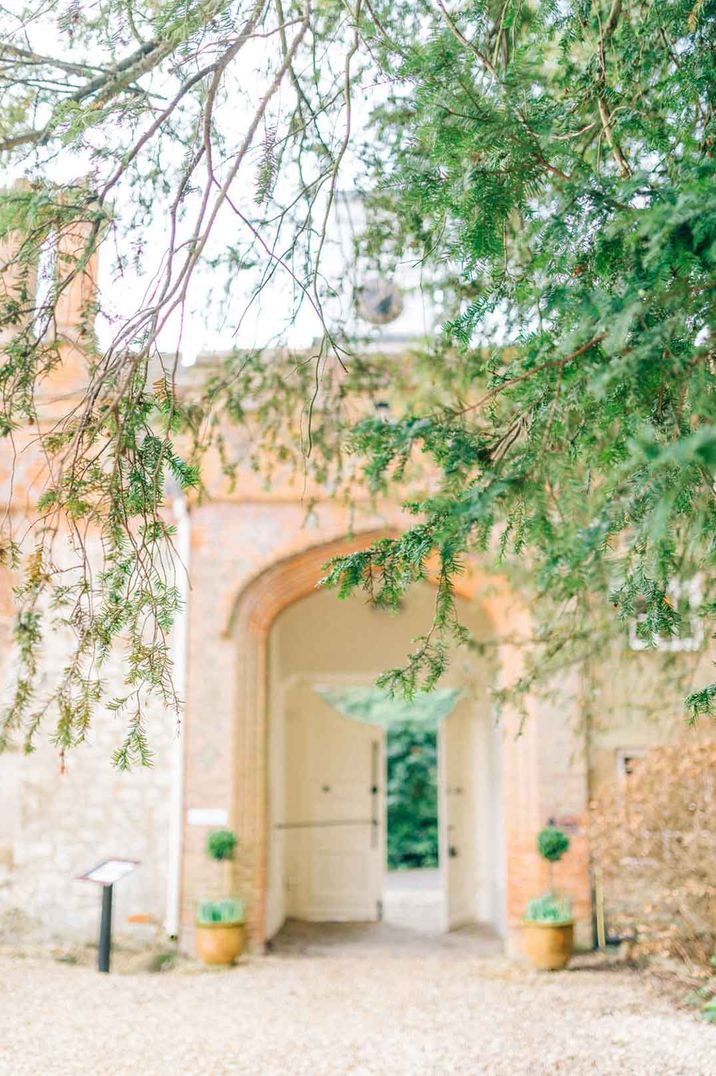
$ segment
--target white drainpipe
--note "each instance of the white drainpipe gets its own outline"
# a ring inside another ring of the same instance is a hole
[[[176,734],[171,765],[170,805],[168,838],[167,893],[165,928],[167,936],[172,939],[178,938],[180,925],[181,880],[182,868],[184,805],[184,716],[181,715]],[[174,650],[173,677],[176,693],[182,704],[186,696],[187,672],[188,613],[191,524],[185,497],[180,493],[173,499],[173,510],[176,521],[176,534],[175,538],[176,582],[180,599],[180,606],[174,625]]]

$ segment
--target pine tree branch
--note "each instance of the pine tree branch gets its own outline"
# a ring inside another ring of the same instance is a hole
[[[533,377],[543,371],[550,368],[563,368],[575,359],[584,354],[606,337],[606,333],[601,333],[594,336],[584,344],[566,356],[545,361],[515,377],[509,378],[489,390],[474,403],[456,411],[450,411],[451,416],[458,417],[482,408],[485,404],[490,402],[504,391]]]

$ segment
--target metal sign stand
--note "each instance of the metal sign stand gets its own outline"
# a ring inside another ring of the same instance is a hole
[[[110,969],[111,945],[111,931],[113,884],[102,886],[102,895],[98,955],[98,968],[100,972],[108,973]]]
[[[110,969],[111,953],[111,939],[113,886],[115,882],[129,874],[139,865],[138,861],[113,858],[103,861],[85,874],[80,876],[80,880],[90,881],[100,885],[102,889],[102,894],[98,950],[98,971],[104,973],[108,973]]]

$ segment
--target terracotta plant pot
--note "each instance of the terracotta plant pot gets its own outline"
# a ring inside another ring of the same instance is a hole
[[[559,923],[530,921],[525,920],[523,924],[523,934],[524,950],[535,968],[539,970],[561,970],[566,966],[573,952],[574,921]]]
[[[196,923],[195,938],[197,954],[204,964],[211,965],[232,965],[244,949],[245,928],[243,923]]]

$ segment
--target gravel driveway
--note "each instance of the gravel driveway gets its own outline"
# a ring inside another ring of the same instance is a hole
[[[203,972],[190,965],[170,972],[99,975],[90,967],[65,965],[46,959],[0,957],[0,1072],[5,1076],[124,1076],[218,1076],[231,1073],[263,1076],[415,1076],[552,1074],[618,1076],[716,1076],[716,1029],[675,1008],[632,972],[576,970],[539,977],[490,954],[483,943],[452,936],[444,943],[416,940],[395,944],[395,934],[388,945],[382,936],[369,943],[331,939],[323,945],[294,936],[268,957],[250,959],[234,970]]]

